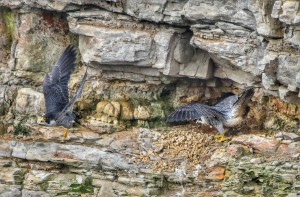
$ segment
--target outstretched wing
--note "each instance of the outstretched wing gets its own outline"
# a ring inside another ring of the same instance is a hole
[[[76,56],[76,52],[74,46],[68,46],[63,53],[59,59],[56,63],[52,68],[52,71],[45,76],[43,86],[43,91],[45,99],[46,107],[46,114],[52,114],[54,117],[58,113],[68,104],[69,100],[68,81],[69,83],[70,76],[75,67]]]
[[[219,111],[226,112],[232,109],[233,105],[237,102],[238,98],[239,98],[238,95],[233,95],[229,96],[223,99],[215,105],[211,107]]]
[[[179,122],[195,120],[201,119],[201,116],[205,117],[209,119],[216,119],[222,121],[223,119],[223,115],[217,111],[213,109],[209,106],[197,103],[193,104],[189,104],[181,107],[179,107],[172,113],[167,117],[166,121],[169,122]]]
[[[73,112],[73,108],[74,104],[81,95],[83,90],[84,85],[86,81],[87,76],[87,72],[88,68],[87,67],[84,75],[78,87],[76,92],[70,101],[63,109],[58,116],[57,120],[58,122],[62,121],[62,120],[65,116],[66,114],[70,112],[71,113]]]

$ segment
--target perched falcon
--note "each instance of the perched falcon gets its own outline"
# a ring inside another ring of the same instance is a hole
[[[254,92],[254,88],[247,88],[242,94],[229,96],[222,100],[214,106],[210,106],[202,104],[196,103],[190,104],[183,106],[179,107],[172,113],[167,117],[166,121],[171,122],[196,121],[197,123],[201,123],[205,125],[209,125],[217,129],[220,134],[224,136],[225,132],[224,127],[233,127],[239,125],[242,121],[247,108],[247,104],[253,96]]]
[[[69,92],[68,85],[70,78],[70,76],[73,71],[75,67],[76,57],[76,51],[74,47],[70,45],[65,50],[55,65],[52,66],[52,71],[45,76],[43,86],[43,91],[45,99],[46,108],[46,112],[43,117],[43,121],[49,125],[53,125],[62,126],[66,128],[72,128],[75,119],[75,115],[73,112],[73,108],[74,104],[79,97],[82,93],[83,87],[85,83],[87,75],[87,71],[86,71],[74,96],[69,101]]]

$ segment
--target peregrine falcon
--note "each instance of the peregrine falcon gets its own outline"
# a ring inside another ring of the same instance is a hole
[[[197,123],[201,123],[205,125],[209,125],[217,129],[220,134],[224,136],[225,132],[224,127],[233,127],[239,125],[242,121],[247,108],[247,104],[253,96],[254,92],[254,88],[247,88],[242,94],[229,96],[222,100],[214,106],[208,106],[203,104],[195,103],[179,107],[172,113],[167,117],[166,122],[175,122],[192,121],[196,120]]]
[[[66,128],[72,128],[76,116],[73,112],[73,107],[76,100],[80,97],[82,93],[83,87],[85,83],[87,75],[87,69],[73,98],[69,100],[69,92],[68,85],[70,78],[70,76],[73,71],[75,67],[76,55],[76,51],[74,47],[70,45],[65,50],[61,56],[56,63],[52,67],[52,71],[45,76],[43,86],[43,91],[45,99],[46,108],[46,112],[43,117],[43,121],[52,126],[62,126]]]

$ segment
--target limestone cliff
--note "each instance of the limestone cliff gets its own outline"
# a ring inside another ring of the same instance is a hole
[[[30,0],[0,0],[0,196],[162,196],[296,196],[300,191],[300,124],[300,2],[296,0],[160,0]],[[73,44],[78,50],[78,66],[69,84],[73,94],[85,70],[84,65],[89,66],[87,83],[82,97],[77,103],[75,109],[81,116],[80,123],[65,140],[62,128],[42,127],[36,123],[44,111],[44,100],[42,92],[43,78],[68,44]],[[191,102],[213,104],[226,93],[238,93],[247,86],[255,86],[255,94],[250,104],[250,110],[244,123],[230,132],[233,137],[226,142],[217,143],[214,139],[215,130],[195,125],[166,125],[163,120],[174,107]]]

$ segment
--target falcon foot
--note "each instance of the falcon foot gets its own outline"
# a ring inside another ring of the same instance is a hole
[[[230,140],[230,138],[228,138],[222,135],[216,134],[218,135],[214,135],[215,141],[219,143],[224,142],[226,142]]]
[[[65,140],[67,138],[69,133],[69,129],[67,128],[65,128],[64,137]]]

